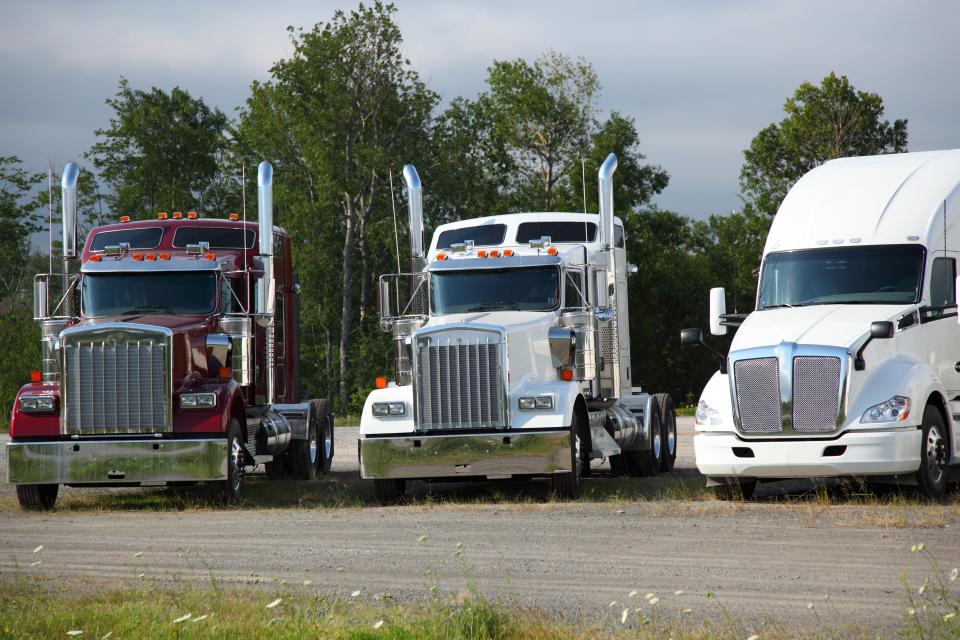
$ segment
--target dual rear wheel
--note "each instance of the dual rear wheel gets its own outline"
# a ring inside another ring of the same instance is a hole
[[[650,418],[650,429],[647,435],[648,440],[645,444],[645,449],[624,451],[609,458],[613,475],[627,475],[641,477],[655,476],[658,472],[669,472],[673,470],[677,453],[677,427],[675,407],[670,394],[655,394],[652,406],[652,414]]]

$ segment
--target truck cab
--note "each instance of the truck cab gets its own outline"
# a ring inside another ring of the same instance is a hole
[[[268,164],[261,168],[260,223],[241,221],[235,213],[224,219],[203,219],[195,212],[159,212],[154,219],[132,222],[124,216],[120,222],[91,229],[79,253],[73,250],[74,182],[64,173],[65,274],[39,274],[35,281],[35,317],[41,326],[43,353],[42,369],[19,391],[14,407],[8,448],[8,481],[17,485],[18,496],[24,508],[52,508],[59,485],[154,485],[209,482],[225,497],[239,500],[245,467],[262,462],[294,469],[302,476],[313,477],[332,456],[332,439],[317,434],[332,427],[327,410],[317,401],[300,403],[297,385],[297,285],[292,271],[290,235],[272,224],[271,171]],[[51,310],[50,281],[63,278],[66,292]],[[324,456],[322,439],[330,439],[329,456]]]
[[[378,499],[388,504],[402,497],[406,481],[550,477],[555,495],[572,498],[579,490],[579,478],[589,473],[591,460],[608,457],[616,470],[640,475],[655,473],[672,462],[676,453],[675,421],[669,396],[655,397],[632,387],[627,292],[628,265],[622,223],[612,215],[612,198],[601,198],[601,215],[551,212],[496,215],[439,225],[425,253],[417,236],[422,226],[420,182],[411,164],[405,169],[411,213],[413,270],[409,273],[384,275],[380,282],[381,326],[393,335],[395,365],[392,380],[383,379],[366,400],[362,414],[359,447],[361,476],[373,480]],[[616,159],[611,155],[601,172],[601,183],[609,192]]]
[[[891,479],[916,484],[928,498],[942,498],[957,451],[955,424],[960,408],[960,338],[956,304],[958,251],[960,244],[960,150],[837,159],[826,163],[803,176],[787,195],[772,224],[762,257],[755,311],[744,317],[725,316],[722,288],[712,293],[711,330],[718,335],[736,327],[730,350],[700,396],[696,417],[695,453],[698,468],[722,497],[750,496],[759,480],[852,476]],[[700,331],[684,330],[684,344],[702,344]]]

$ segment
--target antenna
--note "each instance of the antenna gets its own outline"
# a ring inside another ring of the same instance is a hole
[[[582,183],[583,207],[583,212],[587,214],[586,195],[585,158],[581,155]],[[589,228],[588,223],[585,218],[584,223],[584,243],[589,242]],[[584,247],[585,255],[587,250]]]
[[[731,242],[732,265],[733,269],[732,298],[734,314],[738,313],[736,299],[737,274],[736,269],[737,263],[736,256],[735,235]],[[735,215],[736,211],[731,209],[731,215]]]
[[[246,246],[247,220],[245,169],[245,162],[241,162],[241,181],[242,203],[243,228],[242,230],[243,244],[244,248],[243,253],[244,289],[247,310],[250,310],[250,285],[249,272],[247,262],[247,257],[248,249]]]

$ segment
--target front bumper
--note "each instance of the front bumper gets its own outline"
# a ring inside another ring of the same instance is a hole
[[[919,467],[922,432],[916,427],[848,432],[832,440],[809,440],[789,439],[758,441],[742,439],[731,433],[702,432],[695,435],[694,442],[697,468],[703,475],[719,477],[796,478],[831,477],[854,475],[895,475],[915,472]],[[744,457],[751,453],[754,457]]]
[[[222,480],[227,478],[227,445],[226,438],[181,440],[122,440],[23,442],[12,441],[7,444],[7,481],[13,484],[130,484]]]
[[[559,430],[524,432],[511,431],[475,434],[409,435],[390,437],[359,438],[360,476],[367,479],[433,479],[461,477],[503,478],[514,476],[540,476],[572,471],[569,429]]]

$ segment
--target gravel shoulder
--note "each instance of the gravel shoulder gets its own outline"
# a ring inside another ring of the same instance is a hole
[[[738,620],[767,618],[797,626],[857,624],[893,630],[901,623],[906,603],[904,576],[914,590],[936,565],[944,572],[960,564],[960,509],[953,505],[868,504],[804,498],[810,486],[766,485],[758,501],[745,504],[724,504],[694,492],[693,499],[605,496],[602,500],[557,504],[542,501],[538,488],[520,484],[419,486],[414,504],[388,508],[367,506],[365,483],[356,480],[356,428],[338,427],[334,478],[311,484],[320,492],[332,482],[358,488],[357,506],[335,508],[129,509],[124,500],[145,490],[102,490],[109,508],[87,509],[72,506],[80,491],[65,490],[58,512],[28,515],[9,507],[13,487],[0,486],[0,570],[4,575],[38,573],[70,582],[122,584],[139,580],[213,580],[231,583],[313,582],[313,588],[347,596],[356,589],[369,598],[389,594],[398,599],[426,599],[431,586],[454,594],[473,585],[487,595],[601,620],[618,618],[623,606],[648,608],[641,595],[654,592],[664,613],[715,618],[726,614]],[[702,487],[692,460],[692,420],[681,418],[677,482]],[[251,483],[277,493],[286,487],[255,477]],[[587,481],[588,487],[619,481],[601,477]],[[911,553],[911,546],[924,542],[924,553]]]

